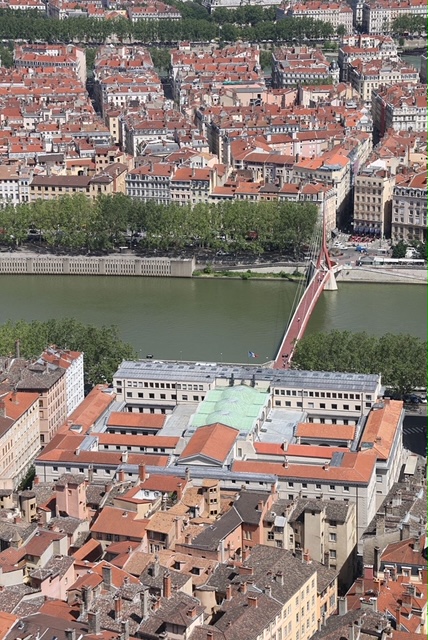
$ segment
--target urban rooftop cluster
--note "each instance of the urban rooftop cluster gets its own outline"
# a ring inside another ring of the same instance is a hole
[[[424,241],[426,224],[426,104],[423,74],[402,61],[390,35],[344,35],[336,62],[329,62],[321,50],[307,45],[273,48],[271,86],[267,86],[260,62],[260,49],[255,45],[196,46],[184,42],[170,53],[170,93],[166,93],[148,50],[138,45],[107,45],[97,48],[91,97],[86,91],[86,51],[74,45],[15,44],[13,69],[0,68],[0,114],[2,130],[0,142],[0,203],[15,205],[82,193],[94,200],[100,195],[125,194],[144,203],[191,205],[239,200],[248,202],[273,201],[313,202],[324,217],[328,233],[349,221],[349,210],[355,207],[354,224],[357,231],[398,241]]]
[[[271,369],[255,366],[157,361],[123,361],[114,375],[112,386],[99,385],[83,398],[83,354],[51,347],[33,362],[19,356],[0,360],[1,487],[0,492],[0,635],[7,640],[36,637],[39,630],[49,630],[60,640],[175,638],[179,640],[322,638],[414,640],[426,631],[426,495],[423,460],[402,448],[403,402],[385,399],[380,376]],[[31,490],[19,490],[18,484],[33,462],[36,476]]]

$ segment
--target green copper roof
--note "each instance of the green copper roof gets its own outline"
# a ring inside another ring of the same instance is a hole
[[[266,404],[269,394],[244,385],[230,387],[218,388],[209,391],[193,417],[191,422],[191,426],[196,427],[217,423],[218,422],[225,425],[233,427],[242,432],[250,432],[253,428],[256,420],[259,416],[262,409]]]

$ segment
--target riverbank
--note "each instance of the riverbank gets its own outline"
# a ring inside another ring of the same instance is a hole
[[[342,282],[351,283],[392,284],[399,284],[422,285],[426,286],[428,281],[427,276],[427,271],[422,269],[397,269],[359,267],[350,269],[344,268],[336,274],[336,279],[338,283]]]

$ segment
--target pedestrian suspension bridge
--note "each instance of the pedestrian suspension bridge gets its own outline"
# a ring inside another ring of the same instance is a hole
[[[312,313],[320,296],[323,291],[333,291],[337,289],[335,274],[340,268],[331,258],[328,251],[326,238],[325,221],[314,235],[309,253],[307,275],[306,280],[299,284],[295,299],[285,333],[274,361],[273,368],[282,369],[290,368],[297,342],[302,338]]]

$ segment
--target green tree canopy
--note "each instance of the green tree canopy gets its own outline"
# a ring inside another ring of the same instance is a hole
[[[90,386],[111,381],[112,377],[118,366],[123,359],[131,359],[135,357],[135,353],[132,347],[120,339],[118,329],[113,326],[108,327],[104,326],[100,327],[82,323],[73,318],[53,319],[44,322],[40,321],[25,322],[27,321],[8,322],[0,326],[0,354],[7,356],[14,353],[16,340],[20,340],[20,349],[22,357],[27,358],[38,357],[48,345],[55,345],[60,348],[84,352],[85,385]]]
[[[356,333],[335,330],[328,333],[313,334],[305,337],[297,344],[293,359],[293,367],[305,370],[332,371],[339,371],[355,373],[377,374],[381,373],[383,384],[401,395],[411,392],[416,388],[426,386],[427,358],[427,343],[416,337],[405,334],[386,334],[380,337],[370,335],[364,332]]]

